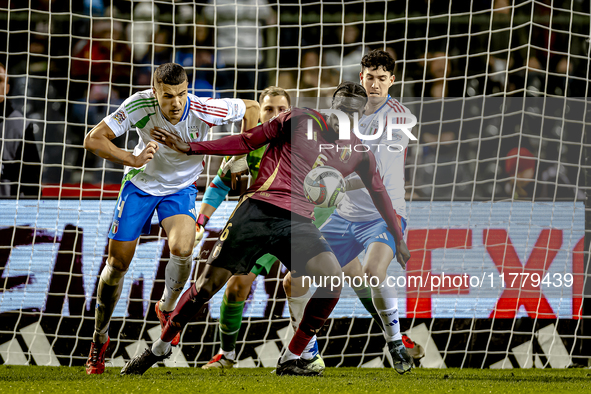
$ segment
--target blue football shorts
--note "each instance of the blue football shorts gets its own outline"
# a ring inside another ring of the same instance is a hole
[[[164,196],[154,196],[141,190],[134,185],[131,181],[127,181],[122,188],[119,195],[115,209],[112,225],[108,237],[118,241],[131,241],[135,240],[142,234],[150,234],[151,222],[155,209],[157,212],[160,224],[165,218],[177,215],[183,214],[191,216],[196,221],[196,214],[195,201],[197,193],[197,189],[194,184],[173,194]]]
[[[342,267],[346,265],[354,259],[364,250],[366,251],[373,242],[381,242],[390,246],[395,256],[396,252],[395,238],[388,229],[386,222],[381,218],[370,221],[358,222],[352,222],[343,218],[335,211],[323,224],[319,229],[330,246]],[[406,228],[406,219],[399,217],[403,235]]]

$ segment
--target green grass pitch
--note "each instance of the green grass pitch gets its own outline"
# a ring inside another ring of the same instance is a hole
[[[168,394],[187,393],[211,393],[218,394],[251,392],[265,394],[304,393],[447,393],[499,393],[508,394],[531,393],[591,393],[591,369],[550,370],[504,370],[448,369],[444,370],[414,369],[411,373],[401,376],[389,369],[328,368],[323,377],[278,377],[271,373],[272,369],[259,368],[253,369],[237,369],[226,371],[207,371],[191,368],[153,368],[141,377],[119,377],[120,368],[109,368],[102,376],[87,376],[83,367],[0,366],[0,392],[13,393],[29,392],[42,393],[164,393]]]

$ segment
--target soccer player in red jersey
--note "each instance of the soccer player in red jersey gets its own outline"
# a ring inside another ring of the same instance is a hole
[[[339,122],[337,116],[332,113],[326,121],[317,111],[294,108],[267,122],[242,134],[210,142],[186,143],[164,130],[154,129],[151,134],[156,141],[178,151],[190,154],[240,155],[269,144],[261,163],[257,180],[242,197],[209,257],[204,271],[191,288],[183,294],[160,338],[152,346],[126,364],[121,371],[121,375],[142,374],[154,364],[172,354],[170,342],[228,280],[232,274],[249,272],[256,260],[265,253],[271,253],[279,258],[296,278],[305,275],[316,278],[337,277],[342,279],[342,270],[331,249],[317,228],[312,224],[313,206],[304,195],[303,182],[307,174],[316,166],[323,165],[334,167],[346,176],[355,171],[366,186],[373,201],[397,241],[397,260],[405,262],[411,257],[402,236],[402,232],[372,153],[352,151],[351,147],[362,143],[353,135],[350,140],[338,140]],[[302,320],[287,349],[278,362],[277,375],[319,375],[317,371],[310,370],[300,356],[312,337],[319,331],[337,303],[342,285],[334,286],[329,282],[318,288],[306,307]],[[347,113],[351,125],[356,114],[361,117],[368,95],[361,85],[351,82],[344,82],[335,90],[331,108]],[[308,124],[312,124],[312,133],[308,133]],[[332,146],[340,149],[321,149]]]

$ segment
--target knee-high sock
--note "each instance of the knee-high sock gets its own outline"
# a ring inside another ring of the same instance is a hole
[[[387,285],[385,281],[376,287],[371,287],[374,306],[378,312],[383,324],[385,340],[388,342],[401,339],[400,326],[399,319],[397,294],[395,288]]]
[[[293,329],[294,333],[296,332],[302,319],[306,306],[312,296],[312,294],[309,289],[304,295],[297,297],[287,297],[290,314],[291,317],[290,322]]]
[[[305,294],[299,297],[287,297],[289,306],[290,316],[291,317],[290,322],[295,334],[300,324],[307,304],[312,296],[312,294],[309,289]],[[306,353],[315,345],[316,335],[314,335],[304,350],[303,356],[301,357],[307,358],[311,358],[314,356],[310,353]]]
[[[103,269],[100,276],[97,293],[97,302],[95,312],[95,328],[93,338],[93,342],[105,343],[108,336],[107,332],[114,309],[120,297],[124,281],[123,279],[126,272],[117,269],[107,264]]]
[[[172,313],[171,318],[172,325],[170,323],[162,330],[161,337],[162,341],[167,342],[171,342],[174,337],[182,330],[184,326],[194,318],[206,302],[210,299],[210,295],[200,294],[204,292],[198,292],[194,283],[193,283],[189,289],[183,293],[176,307]]]
[[[192,256],[182,257],[171,254],[165,270],[165,288],[160,303],[160,307],[162,311],[172,311],[190,275],[192,266]]]
[[[169,322],[163,329],[159,340],[154,343],[151,350],[157,355],[161,355],[166,354],[170,348],[170,343],[173,339],[184,327],[189,322],[193,320],[205,304],[215,295],[228,280],[233,273],[225,269],[207,266],[203,275],[198,279],[198,283],[201,283],[199,291],[198,291],[194,282],[189,289],[183,293],[177,305],[171,315]]]
[[[245,302],[243,301],[228,301],[225,294],[220,308],[220,315],[219,326],[221,342],[221,349],[225,352],[230,352],[235,349],[237,338],[240,330]]]
[[[312,338],[322,327],[337,303],[341,292],[341,288],[334,289],[319,287],[313,296],[307,304],[300,324],[288,347],[290,352],[296,356],[300,356]]]
[[[377,312],[372,299],[371,289],[367,287],[353,287],[353,289],[357,295],[362,304],[382,330],[383,332],[383,324],[378,312]]]

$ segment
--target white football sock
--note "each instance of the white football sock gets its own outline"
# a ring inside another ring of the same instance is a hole
[[[316,355],[311,353],[311,349],[314,347],[316,340],[317,342],[317,337],[318,336],[314,335],[302,353],[301,357],[304,359],[311,359]]]
[[[224,355],[225,358],[229,360],[235,360],[236,356],[235,349],[230,351],[224,351],[224,350],[220,348],[220,350],[218,354],[220,354]]]
[[[400,330],[397,293],[394,287],[391,287],[386,284],[386,279],[381,284],[376,287],[372,287],[372,297],[373,303],[382,321],[384,329],[384,336],[387,342],[401,339],[402,337]]]
[[[295,333],[296,332],[302,319],[307,304],[312,296],[310,289],[303,295],[299,297],[287,297],[291,319],[289,320]],[[317,339],[316,335],[314,335],[304,350],[302,354],[302,358],[309,359],[313,358],[309,352],[314,345]]]
[[[162,356],[168,353],[172,347],[170,342],[165,342],[163,341],[159,338],[153,343],[152,348],[152,353],[157,356]]]
[[[181,294],[184,287],[190,275],[192,266],[192,255],[186,257],[182,257],[171,254],[165,270],[165,288],[160,303],[160,311],[170,311],[174,310],[177,300]]]
[[[291,325],[295,333],[298,328],[304,313],[304,311],[308,302],[312,296],[312,294],[308,288],[308,291],[303,295],[299,297],[287,297],[291,319]]]
[[[280,363],[284,363],[287,361],[300,358],[300,356],[293,354],[287,347],[281,359]]]

